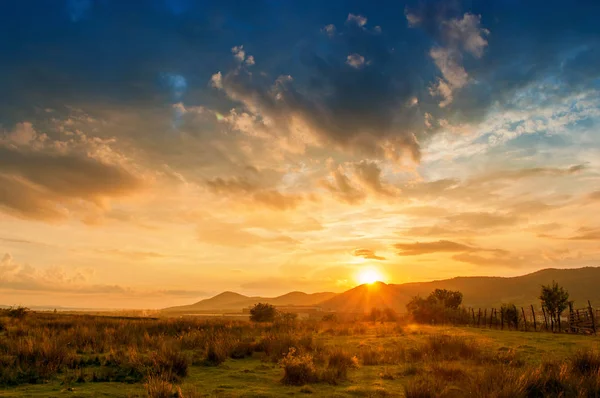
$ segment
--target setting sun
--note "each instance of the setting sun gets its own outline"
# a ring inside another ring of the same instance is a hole
[[[380,272],[374,269],[368,268],[370,269],[365,269],[361,271],[358,275],[358,280],[360,284],[371,284],[378,281],[383,281],[383,278]]]

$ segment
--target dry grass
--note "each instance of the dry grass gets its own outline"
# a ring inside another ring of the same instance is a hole
[[[370,324],[344,322],[302,322],[294,320],[257,325],[242,321],[210,321],[194,319],[136,319],[27,313],[23,316],[0,316],[0,387],[51,382],[62,383],[63,388],[94,385],[98,382],[139,383],[151,397],[192,397],[201,395],[191,389],[189,380],[194,378],[193,365],[212,366],[201,369],[203,373],[220,375],[236,365],[253,363],[272,371],[271,381],[281,372],[280,389],[293,388],[295,393],[319,395],[324,391],[366,396],[393,395],[393,386],[404,385],[406,397],[449,397],[474,396],[497,397],[593,397],[600,396],[600,352],[582,351],[568,357],[529,364],[521,358],[522,351],[505,347],[501,350],[492,347],[484,340],[439,328],[414,328],[394,322]],[[249,365],[248,376],[258,376]]]

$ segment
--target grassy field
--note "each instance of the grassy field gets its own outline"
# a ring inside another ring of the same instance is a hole
[[[256,325],[241,321],[203,321],[195,319],[164,319],[152,320],[45,314],[29,314],[22,319],[1,318],[0,347],[0,396],[141,397],[213,397],[252,397],[311,396],[336,397],[400,396],[417,397],[440,396],[560,396],[600,396],[600,337],[421,325],[392,322],[380,323],[294,322]]]

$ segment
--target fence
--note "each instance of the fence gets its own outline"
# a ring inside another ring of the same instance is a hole
[[[599,328],[600,310],[595,310],[588,300],[588,306],[581,308],[574,308],[573,303],[569,303],[569,311],[567,316],[560,316],[555,321],[544,307],[537,311],[532,304],[528,308],[522,307],[512,307],[509,312],[505,307],[499,310],[495,308],[487,309],[489,308],[467,308],[466,310],[469,317],[469,325],[475,327],[495,328],[503,330],[546,331],[575,333],[592,334],[596,334]]]

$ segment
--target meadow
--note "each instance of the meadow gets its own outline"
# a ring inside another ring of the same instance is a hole
[[[273,397],[287,396],[360,397],[481,397],[540,397],[545,396],[600,397],[600,338],[592,336],[515,331],[502,331],[483,328],[417,325],[401,319],[393,322],[279,320],[269,323],[228,320],[205,320],[194,318],[135,318],[43,313],[27,313],[20,316],[0,316],[0,397],[34,396],[107,397]]]

